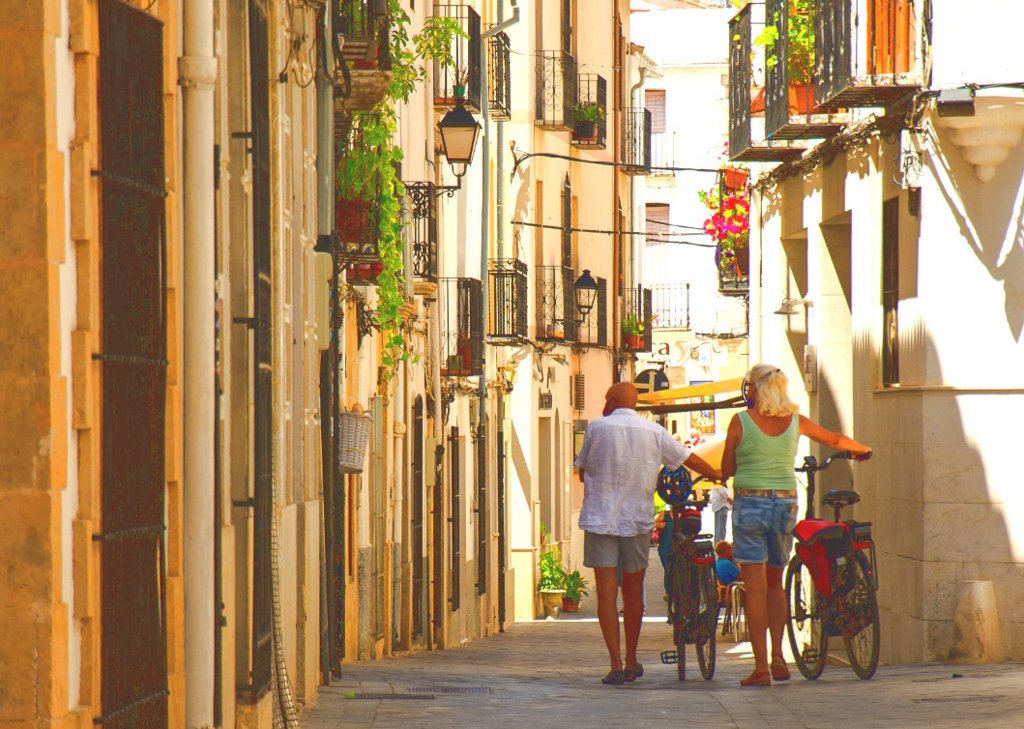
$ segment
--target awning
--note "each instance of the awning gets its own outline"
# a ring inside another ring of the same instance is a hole
[[[744,401],[741,391],[742,377],[720,381],[658,391],[639,395],[637,410],[657,414],[715,409],[722,409],[743,407]],[[702,398],[729,393],[729,398],[712,402],[687,402],[693,398]]]

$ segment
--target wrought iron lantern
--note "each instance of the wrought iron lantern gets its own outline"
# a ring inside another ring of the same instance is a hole
[[[581,322],[587,319],[589,313],[595,304],[598,293],[598,284],[592,276],[589,269],[584,269],[581,275],[574,283],[574,295],[576,306]]]
[[[465,101],[463,97],[458,97],[454,108],[448,111],[438,125],[444,154],[454,173],[461,180],[473,158],[481,127],[479,123],[469,111],[464,106]]]

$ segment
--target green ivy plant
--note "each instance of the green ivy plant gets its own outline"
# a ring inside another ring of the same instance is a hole
[[[416,88],[428,78],[426,62],[435,62],[444,67],[453,66],[452,48],[455,37],[467,37],[455,18],[432,17],[427,19],[420,33],[410,36],[408,29],[410,19],[399,0],[388,0],[388,11],[382,22],[388,24],[392,75],[384,97],[370,112],[353,112],[352,133],[338,169],[338,192],[340,196],[373,202],[377,210],[374,219],[382,269],[377,277],[377,301],[373,324],[381,332],[383,344],[381,384],[387,383],[399,363],[412,358],[403,332],[400,308],[405,303],[404,266],[404,242],[402,238],[402,198],[406,191],[396,171],[404,155],[395,142],[398,103],[407,101]]]
[[[790,84],[806,84],[812,81],[815,59],[815,42],[813,12],[815,0],[788,0],[787,36],[788,40],[787,55],[787,73]],[[763,29],[752,41],[754,45],[764,47],[766,54],[766,67],[770,69],[778,64],[777,44],[779,39],[779,29],[780,19],[777,14],[766,22]]]
[[[542,522],[541,527],[541,550],[538,564],[540,576],[537,586],[537,592],[566,589],[566,572],[563,566],[559,545],[550,543],[550,533]]]

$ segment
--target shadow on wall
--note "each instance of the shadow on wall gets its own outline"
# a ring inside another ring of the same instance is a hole
[[[863,501],[856,507],[856,518],[874,523],[882,614],[882,660],[889,663],[946,660],[954,641],[953,619],[961,583],[970,579],[993,581],[1007,655],[1024,658],[1024,591],[1012,545],[1012,530],[1019,527],[1015,510],[1003,508],[1009,494],[1001,492],[999,483],[1009,490],[1019,481],[1010,456],[1002,456],[1006,433],[1000,434],[996,395],[935,390],[918,390],[873,394],[870,384],[878,355],[865,338],[857,338],[854,345],[854,410],[857,427],[854,436],[873,446],[873,460],[852,466],[852,479]],[[937,357],[923,327],[902,339],[901,361]],[[834,386],[825,367],[819,374],[819,396],[828,397]],[[841,472],[827,483],[834,488]]]
[[[949,208],[958,222],[961,234],[993,279],[1003,283],[1006,320],[1015,339],[1019,342],[1024,334],[1024,184],[1018,173],[1024,165],[1024,145],[1020,145],[998,169],[995,179],[985,184],[979,182],[971,166],[966,163],[946,131],[936,130],[929,135],[931,146],[944,154],[925,154],[925,160],[936,180]]]

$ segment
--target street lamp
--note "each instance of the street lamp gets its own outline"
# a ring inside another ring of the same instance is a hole
[[[574,283],[574,295],[576,306],[580,316],[580,323],[586,320],[595,303],[598,292],[598,285],[592,276],[589,269],[584,269],[581,275]]]
[[[464,106],[464,100],[461,96],[456,98],[456,106],[448,111],[438,125],[441,137],[443,153],[453,170],[461,186],[461,179],[473,158],[481,127],[475,118]]]

